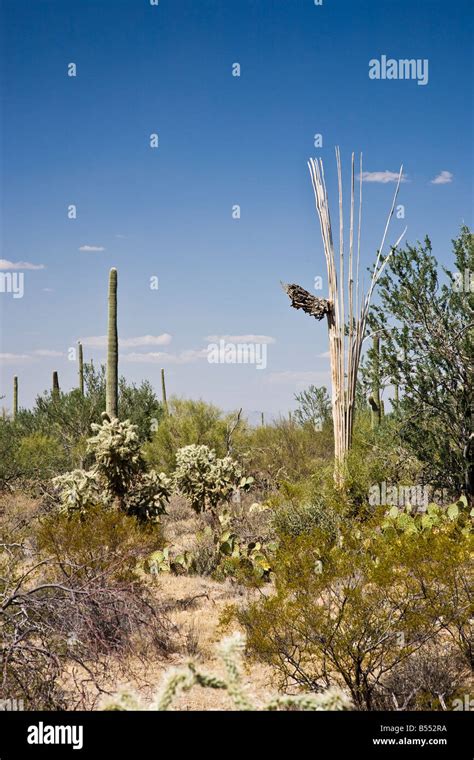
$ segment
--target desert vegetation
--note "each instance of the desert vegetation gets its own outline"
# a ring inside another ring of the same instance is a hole
[[[0,678],[2,698],[22,700],[27,709],[258,709],[448,710],[472,688],[472,521],[473,513],[472,414],[472,293],[455,287],[466,270],[474,270],[474,240],[466,226],[453,242],[452,271],[440,272],[428,239],[413,246],[393,246],[383,260],[379,252],[366,297],[354,287],[354,163],[352,169],[350,245],[347,290],[338,283],[324,179],[314,161],[310,166],[325,248],[331,292],[329,299],[315,299],[297,285],[285,286],[294,306],[328,322],[332,372],[332,389],[311,386],[296,395],[294,413],[253,426],[245,419],[237,398],[235,412],[225,412],[203,400],[178,398],[169,393],[161,370],[161,399],[147,380],[136,387],[119,375],[117,315],[119,307],[117,270],[110,270],[107,366],[93,366],[78,345],[78,384],[74,390],[62,391],[58,374],[30,410],[21,405],[21,376],[13,378],[13,410],[0,418]],[[348,296],[351,308],[344,318],[344,301]],[[371,308],[375,284],[379,295]]]

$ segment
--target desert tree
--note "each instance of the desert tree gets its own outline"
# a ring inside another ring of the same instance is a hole
[[[393,378],[392,385],[400,387],[401,393],[396,404],[400,438],[423,465],[423,479],[437,488],[447,488],[453,497],[463,492],[472,500],[474,496],[474,484],[472,411],[474,406],[473,318],[474,292],[469,276],[474,269],[474,234],[464,225],[453,243],[453,271],[444,269],[444,282],[429,239],[397,250],[391,259],[379,283],[379,301],[372,309],[369,320],[370,330],[384,337],[380,356],[381,374],[384,378]]]

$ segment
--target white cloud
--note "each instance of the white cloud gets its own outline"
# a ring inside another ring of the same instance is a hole
[[[0,259],[0,270],[41,270],[46,268],[43,264],[37,265],[27,262],[22,261],[16,262],[12,262],[5,259]]]
[[[130,348],[142,346],[152,346],[169,345],[172,340],[172,336],[167,333],[156,336],[148,335],[129,338],[119,338],[119,346],[122,348]],[[107,345],[107,335],[101,336],[90,336],[81,339],[82,344],[87,347],[96,348],[105,348]]]
[[[449,171],[443,170],[435,178],[431,180],[431,184],[436,184],[434,185],[443,184],[447,184],[452,182],[453,178],[453,174]]]
[[[365,171],[358,177],[362,176],[362,181],[364,182],[381,183],[398,182],[399,172],[392,172],[388,170],[383,171],[375,172],[369,172]],[[402,174],[401,182],[406,182],[407,178],[405,174]]]
[[[213,343],[217,343],[220,339],[230,343],[249,343],[272,344],[276,342],[274,337],[262,335],[211,335],[206,337],[206,340]]]
[[[172,354],[165,352],[133,352],[128,354],[124,354],[119,357],[122,362],[131,363],[168,364],[172,364],[179,365],[193,363],[202,359],[207,359],[208,354],[207,349],[202,349],[198,350],[187,350],[183,351],[178,354]]]
[[[0,353],[0,361],[7,363],[14,363],[18,361],[22,361],[29,360],[30,356],[23,354],[4,353]]]
[[[65,353],[60,351],[45,349],[37,349],[39,350],[35,350],[32,352],[35,356],[44,357],[61,357],[65,356]]]
[[[330,358],[330,352],[328,349],[328,351],[321,353],[317,355],[317,358],[325,359]]]
[[[100,246],[83,245],[79,247],[79,251],[84,252],[101,252],[105,250],[105,247],[101,246]]]
[[[119,339],[119,345],[123,347],[154,346],[155,345],[169,345],[172,340],[172,335],[165,333],[158,336],[147,335],[134,338],[123,339]]]

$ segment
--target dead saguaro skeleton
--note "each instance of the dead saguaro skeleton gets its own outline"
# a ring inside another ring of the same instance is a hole
[[[362,210],[362,155],[360,156],[357,234],[355,228],[355,161],[352,153],[351,171],[349,237],[348,258],[345,251],[343,207],[343,188],[340,150],[336,147],[339,206],[339,256],[336,255],[322,160],[310,159],[308,163],[320,225],[327,270],[329,292],[327,299],[317,298],[297,284],[282,285],[291,300],[292,307],[302,310],[319,321],[326,315],[328,325],[332,388],[332,412],[334,427],[335,461],[335,480],[342,484],[344,479],[344,463],[352,441],[357,377],[370,304],[374,289],[387,262],[406,232],[406,228],[384,257],[383,252],[402,177],[403,165],[400,169],[393,199],[376,259],[367,293],[362,288],[360,274],[360,253]]]

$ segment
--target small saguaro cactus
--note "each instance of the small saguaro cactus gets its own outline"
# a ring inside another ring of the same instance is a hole
[[[58,374],[57,370],[53,372],[52,383],[52,389],[53,393],[55,396],[59,395],[59,391],[60,391]]]
[[[372,430],[379,426],[382,415],[382,408],[380,396],[380,337],[377,335],[373,335],[372,362],[372,393],[368,400],[372,410],[371,421]]]
[[[261,412],[261,426],[264,427],[265,425],[265,423],[264,412]]]
[[[14,375],[13,382],[13,419],[15,420],[18,414],[18,377]]]
[[[79,389],[82,396],[84,396],[84,375],[83,352],[83,348],[82,343],[78,340],[78,373]]]
[[[111,419],[118,417],[118,340],[117,317],[117,272],[116,268],[111,268],[109,276],[108,309],[108,346],[107,359],[106,382],[106,411]]]
[[[165,372],[163,368],[161,370],[161,374],[162,396],[162,400],[163,408],[166,415],[168,412],[167,398],[166,391],[165,376]]]

